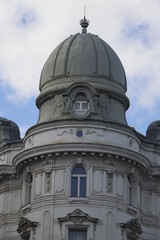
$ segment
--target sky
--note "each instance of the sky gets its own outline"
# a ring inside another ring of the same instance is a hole
[[[136,130],[145,135],[148,125],[153,121],[160,119],[160,19],[160,0],[114,0],[110,1],[104,0],[44,0],[0,0],[0,116],[12,120],[18,124],[21,132],[21,138],[25,135],[26,130],[37,122],[38,118],[38,110],[35,104],[35,100],[39,94],[39,82],[41,71],[45,62],[50,54],[59,43],[71,35],[82,31],[79,22],[84,15],[84,6],[86,6],[86,16],[90,23],[87,31],[97,35],[108,43],[114,50],[120,58],[126,73],[128,89],[126,94],[130,100],[130,107],[126,114],[127,120],[129,126],[134,126]]]

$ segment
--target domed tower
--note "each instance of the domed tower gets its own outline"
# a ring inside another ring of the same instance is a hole
[[[99,121],[98,125],[104,125],[104,122],[112,122],[126,125],[125,112],[129,105],[128,99],[125,95],[127,88],[125,72],[121,62],[116,54],[108,44],[96,35],[87,32],[84,23],[88,20],[84,19],[80,22],[83,28],[81,34],[72,35],[61,43],[51,54],[45,64],[42,71],[40,81],[40,94],[37,100],[37,105],[40,110],[38,124],[54,121],[69,120],[86,120],[94,122]]]
[[[108,240],[132,239],[141,240],[142,228],[144,239],[154,239],[158,240],[158,230],[153,234],[153,227],[158,226],[157,217],[152,219],[152,215],[156,216],[156,212],[151,202],[157,202],[158,198],[151,201],[151,189],[156,192],[155,182],[158,177],[158,171],[156,167],[158,163],[160,149],[155,148],[153,141],[148,140],[150,133],[148,133],[146,138],[127,125],[125,113],[129,106],[129,101],[126,95],[127,86],[125,73],[121,62],[116,54],[108,44],[96,35],[87,32],[88,21],[85,17],[81,21],[82,33],[72,35],[65,40],[51,53],[42,70],[40,81],[40,93],[36,102],[39,112],[39,118],[37,124],[30,128],[27,132],[17,154],[13,155],[12,162],[16,176],[9,185],[11,190],[8,194],[7,211],[11,214],[4,217],[5,221],[8,216],[8,225],[0,236],[15,237],[19,236],[23,239],[48,240],[57,239],[64,240],[99,240],[103,239]],[[16,197],[17,201],[13,201],[12,193]],[[148,201],[144,201],[147,196]]]

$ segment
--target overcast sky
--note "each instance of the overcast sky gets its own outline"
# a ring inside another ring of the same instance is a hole
[[[62,41],[70,35],[82,31],[78,21],[83,18],[84,10],[84,6],[86,6],[86,14],[90,24],[87,31],[96,34],[103,39],[115,50],[122,62],[126,73],[128,85],[127,95],[130,100],[130,107],[127,113],[127,120],[129,125],[134,127],[144,135],[148,126],[152,121],[160,119],[160,14],[160,0],[114,0],[110,1],[104,0],[61,0],[57,1],[53,0],[0,0],[0,116],[13,120],[18,124],[21,130],[22,137],[26,130],[37,122],[38,116],[38,111],[35,105],[35,100],[39,93],[39,79],[42,68],[46,60],[54,48]]]

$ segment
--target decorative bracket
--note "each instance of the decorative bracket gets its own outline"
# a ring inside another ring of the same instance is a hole
[[[35,228],[37,227],[38,223],[39,222],[33,222],[27,219],[28,218],[21,217],[19,222],[17,232],[20,233],[21,237],[26,236],[30,236],[31,229],[33,229],[33,233],[35,236]]]
[[[143,232],[141,228],[141,226],[137,218],[133,219],[132,219],[126,223],[120,223],[120,225],[122,229],[122,237],[123,235],[124,229],[129,230],[129,233],[131,233],[131,235],[136,236],[138,236],[142,234]]]

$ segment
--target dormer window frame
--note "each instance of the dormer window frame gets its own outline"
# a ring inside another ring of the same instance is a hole
[[[73,98],[72,103],[72,108],[71,106],[72,115],[77,118],[83,118],[87,117],[90,113],[90,107],[91,103],[90,102],[91,98],[89,93],[86,91],[82,89],[78,89],[80,90],[74,92],[73,95],[72,100]]]
[[[97,107],[99,94],[96,91],[92,86],[87,83],[76,83],[69,87],[68,91],[67,92],[63,94],[64,100],[65,101],[63,113],[67,115],[71,114],[71,116],[75,119],[85,119],[89,117],[91,113],[95,114],[99,114]],[[80,105],[79,106],[75,106],[76,103]]]
[[[87,101],[74,101],[73,104],[73,110],[76,111],[81,111],[85,112],[89,110],[89,102]],[[76,106],[74,105],[79,104],[79,108],[74,107]],[[86,108],[82,107],[84,106],[85,103],[87,106]]]

